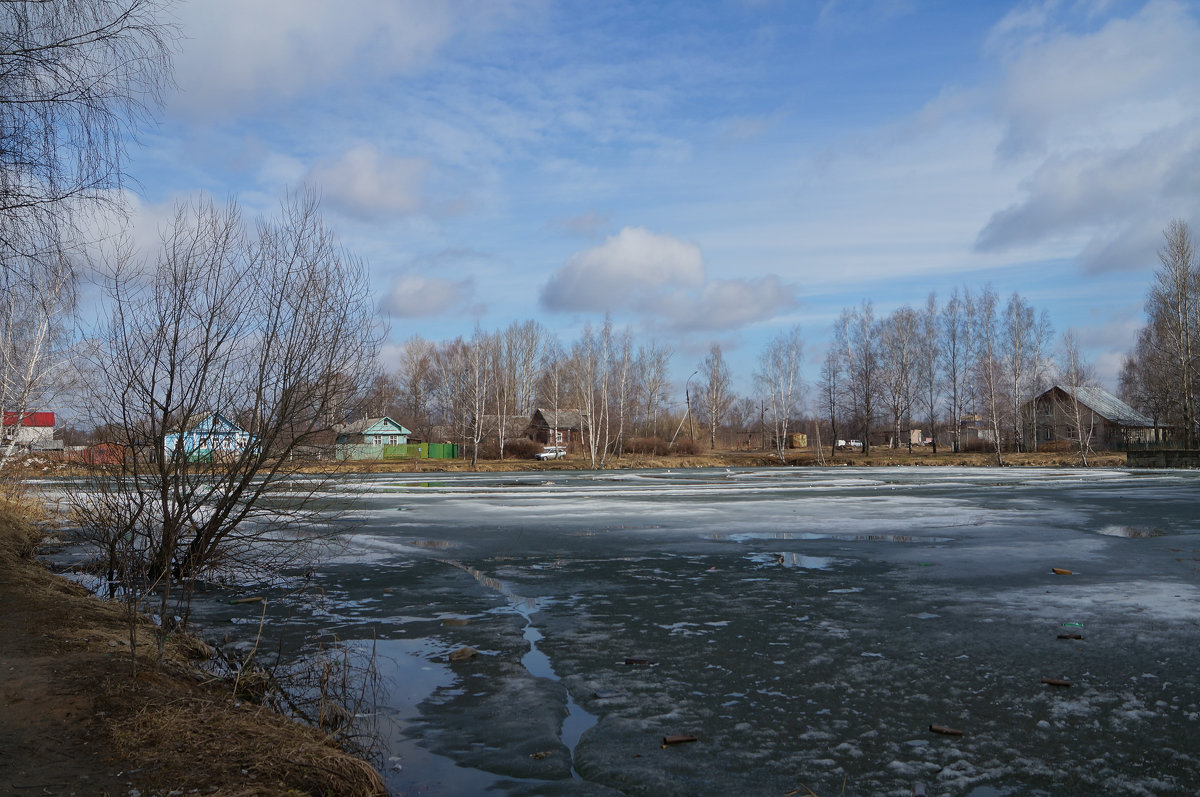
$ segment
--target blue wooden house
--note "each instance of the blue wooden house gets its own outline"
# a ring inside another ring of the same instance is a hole
[[[340,445],[369,445],[373,446],[390,445],[406,445],[411,431],[389,417],[366,418],[341,425],[336,428],[336,443]]]
[[[209,459],[215,454],[239,454],[252,444],[252,436],[238,425],[219,412],[206,412],[191,416],[182,425],[182,431],[164,435],[164,451],[169,456],[174,456],[179,452],[191,459]]]

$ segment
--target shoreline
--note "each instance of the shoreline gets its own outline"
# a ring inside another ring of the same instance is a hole
[[[205,647],[186,634],[168,637],[162,661],[155,661],[154,627],[145,618],[138,619],[136,667],[129,652],[130,624],[123,605],[102,600],[78,584],[51,572],[35,557],[44,537],[29,498],[0,501],[0,668],[7,675],[0,687],[6,718],[0,725],[0,794],[78,793],[115,794],[221,793],[231,795],[386,795],[381,777],[367,762],[338,748],[322,732],[234,696],[230,686],[197,667],[194,660],[205,657]]]

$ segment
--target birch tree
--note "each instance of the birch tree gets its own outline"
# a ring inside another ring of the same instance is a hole
[[[942,311],[940,319],[941,344],[941,365],[947,390],[948,409],[952,431],[953,451],[957,453],[961,450],[961,423],[971,396],[971,359],[973,352],[974,302],[969,291],[965,289],[961,293],[956,289]]]
[[[795,413],[802,388],[801,373],[803,346],[800,326],[796,325],[772,338],[760,355],[756,381],[765,400],[773,434],[776,454],[782,464],[787,464],[787,445],[791,417]]]
[[[1052,332],[1047,314],[1043,311],[1040,316],[1019,294],[1014,293],[1005,307],[1002,328],[1002,350],[1009,400],[1008,412],[1015,450],[1021,451],[1026,449],[1025,433],[1030,421],[1024,409],[1025,402],[1039,391],[1047,364],[1046,352]]]
[[[976,347],[974,358],[977,379],[979,384],[998,466],[1003,466],[1001,426],[1004,406],[1004,371],[1000,348],[1001,344],[1001,334],[997,308],[998,301],[995,293],[990,287],[984,290],[975,306],[974,342]]]
[[[1158,253],[1160,268],[1156,270],[1146,308],[1153,345],[1164,364],[1169,363],[1170,389],[1177,398],[1179,409],[1177,422],[1182,428],[1185,447],[1194,448],[1196,440],[1197,357],[1199,353],[1197,335],[1200,330],[1200,268],[1189,226],[1183,221],[1173,219],[1164,232],[1164,244]]]
[[[1066,412],[1074,431],[1074,437],[1078,447],[1081,465],[1087,468],[1091,445],[1095,431],[1095,415],[1093,410],[1080,399],[1081,390],[1095,386],[1094,372],[1091,365],[1084,360],[1080,353],[1077,340],[1073,332],[1069,331],[1063,334],[1059,366],[1059,378],[1063,387],[1069,389],[1065,407],[1057,408]]]
[[[864,301],[858,309],[844,310],[838,325],[838,343],[844,353],[847,369],[847,385],[853,411],[862,431],[863,454],[869,455],[871,431],[879,389],[878,381],[879,357],[878,328],[874,318],[873,306],[870,301]]]
[[[943,382],[941,378],[940,365],[943,358],[942,339],[939,327],[939,319],[935,293],[929,293],[924,310],[920,315],[918,335],[919,339],[917,374],[919,402],[925,411],[932,447],[932,454],[937,455],[937,410],[941,402],[941,389]]]
[[[699,372],[703,386],[701,397],[701,402],[709,428],[710,450],[716,447],[717,430],[733,398],[730,392],[730,375],[719,345],[714,343],[705,359],[700,365]]]
[[[879,370],[881,391],[892,425],[892,448],[899,447],[903,424],[911,415],[914,382],[916,373],[918,317],[910,307],[900,307],[882,323],[879,330],[880,366]],[[908,445],[911,451],[911,433]]]

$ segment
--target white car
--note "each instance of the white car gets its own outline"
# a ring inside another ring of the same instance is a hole
[[[564,458],[566,455],[566,448],[562,446],[546,446],[543,451],[535,455],[535,459],[540,460],[547,460]]]

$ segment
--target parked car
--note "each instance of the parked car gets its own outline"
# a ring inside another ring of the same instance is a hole
[[[563,458],[566,456],[566,448],[562,446],[546,446],[543,451],[535,455],[535,459],[540,460],[547,460]]]

